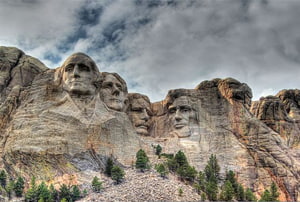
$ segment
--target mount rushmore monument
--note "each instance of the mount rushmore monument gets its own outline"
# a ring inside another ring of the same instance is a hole
[[[78,175],[87,170],[102,171],[108,156],[122,166],[129,167],[134,163],[136,153],[140,148],[144,149],[150,158],[154,158],[153,145],[161,145],[164,153],[175,153],[180,150],[184,151],[190,163],[199,170],[203,169],[211,154],[216,154],[223,174],[228,170],[236,171],[239,182],[259,194],[274,181],[279,188],[282,199],[290,201],[300,201],[300,90],[283,90],[274,96],[263,97],[258,101],[252,102],[252,92],[248,85],[231,78],[202,81],[193,89],[174,89],[167,92],[164,100],[152,103],[146,95],[129,92],[126,83],[117,73],[102,72],[88,55],[81,53],[76,53],[70,56],[56,69],[46,67],[43,63],[16,48],[0,47],[0,93],[1,167],[12,175],[22,175],[26,178],[30,178],[29,173],[47,181],[66,174]]]

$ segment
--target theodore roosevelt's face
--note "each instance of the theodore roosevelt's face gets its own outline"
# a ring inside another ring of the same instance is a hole
[[[149,135],[150,119],[150,103],[144,99],[143,98],[139,98],[137,99],[133,99],[130,104],[129,117],[132,122],[135,129],[138,134],[147,136],[148,135]]]

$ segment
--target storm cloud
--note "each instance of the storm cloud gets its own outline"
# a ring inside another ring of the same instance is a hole
[[[182,88],[193,88],[202,81],[217,78],[232,77],[246,83],[252,88],[254,99],[271,94],[276,94],[280,89],[300,88],[299,78],[300,74],[300,2],[295,0],[284,1],[278,0],[269,1],[265,0],[206,0],[188,1],[154,0],[150,1],[134,0],[130,1],[114,0],[101,1],[89,0],[62,1],[58,0],[47,1],[39,0],[9,0],[0,2],[0,45],[7,46],[15,46],[23,50],[27,54],[37,57],[49,67],[54,68],[60,65],[65,58],[74,52],[85,52],[96,61],[100,71],[117,72],[127,81],[130,92],[136,92],[148,95],[152,102],[163,99],[169,89]]]

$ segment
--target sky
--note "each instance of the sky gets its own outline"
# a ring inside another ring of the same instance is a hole
[[[253,93],[253,100],[258,100],[261,96],[274,95],[282,89],[300,89],[300,1],[296,0],[100,0],[0,0],[0,46],[13,46],[23,50],[26,54],[37,58],[50,68],[59,67],[68,56],[75,52],[83,52],[89,55],[96,63],[101,72],[116,72],[127,81],[129,92],[135,92],[146,94],[152,102],[163,100],[170,89],[183,88],[194,88],[200,83],[205,80],[231,77],[249,85]]]

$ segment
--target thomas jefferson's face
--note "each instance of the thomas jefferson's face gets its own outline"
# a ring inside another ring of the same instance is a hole
[[[169,120],[170,118],[172,128],[176,131],[177,130],[188,129],[190,123],[193,119],[196,120],[196,114],[191,105],[187,96],[182,96],[174,100],[173,104],[169,106],[168,110],[169,116]],[[184,135],[185,135],[185,133],[181,134]]]
[[[123,110],[125,106],[126,94],[124,90],[125,88],[119,80],[114,76],[110,74],[106,75],[103,81],[100,91],[100,93],[104,103],[108,106],[108,108],[118,111],[122,111]]]
[[[96,88],[94,84],[93,84],[95,80],[96,76],[94,71],[92,71],[92,61],[88,58],[83,55],[75,55],[77,54],[70,56],[65,62],[63,66],[63,73],[62,77],[63,83],[63,88],[67,91],[73,94],[86,95],[90,95],[95,93]]]
[[[150,109],[150,103],[146,101],[146,100],[142,98],[139,98],[132,101],[131,106],[129,113],[129,116],[138,134],[147,136],[150,133],[148,132],[150,125],[149,121],[150,117],[149,115]]]

